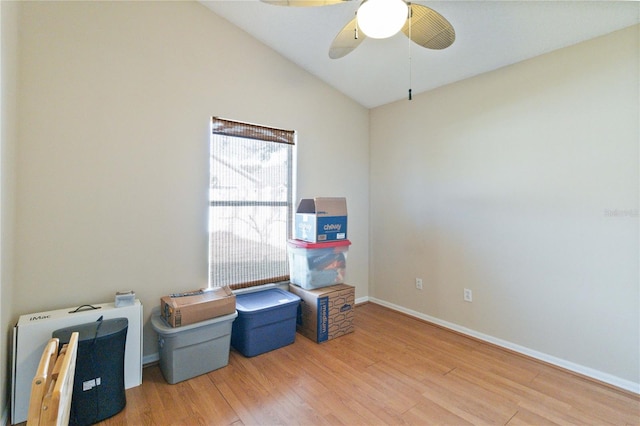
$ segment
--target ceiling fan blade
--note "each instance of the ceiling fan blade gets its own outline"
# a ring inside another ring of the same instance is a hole
[[[329,52],[329,57],[332,59],[337,59],[343,57],[355,49],[366,37],[364,33],[357,27],[357,18],[354,18],[340,31],[331,44]]]
[[[410,17],[402,28],[402,32],[414,42],[426,48],[438,50],[444,49],[450,46],[455,40],[455,31],[451,24],[441,15],[437,12],[425,6],[412,3],[410,5]],[[411,24],[411,36],[409,33],[409,24]]]
[[[354,0],[261,0],[262,2],[274,5],[283,6],[294,6],[298,7],[317,6],[322,6],[336,4]]]

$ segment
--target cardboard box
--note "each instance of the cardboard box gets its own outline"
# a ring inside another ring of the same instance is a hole
[[[353,325],[355,296],[355,287],[345,284],[340,284],[322,288],[309,290],[290,284],[289,291],[299,296],[302,301],[298,312],[297,325],[297,331],[304,336],[319,343],[339,337],[354,331]]]
[[[220,316],[234,313],[236,306],[236,297],[227,285],[223,287],[216,287],[209,289],[203,289],[161,297],[161,315],[170,326],[174,327],[178,327],[206,320]]]
[[[301,240],[314,243],[319,242],[341,240],[347,239],[347,210],[345,198],[318,197],[313,199],[302,199],[298,205],[295,217],[295,228],[294,235],[295,239]]]

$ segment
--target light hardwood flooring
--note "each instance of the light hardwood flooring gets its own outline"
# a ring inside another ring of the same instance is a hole
[[[369,302],[355,308],[355,332],[319,345],[298,334],[294,344],[248,359],[232,349],[228,366],[204,375],[173,385],[166,384],[157,365],[144,368],[142,386],[126,390],[127,406],[122,412],[99,424],[106,425],[320,425],[330,424],[353,425],[413,424],[418,425],[464,425],[468,424],[523,425],[573,424],[578,425],[640,425],[640,398],[636,395],[600,384],[545,364],[423,322]]]

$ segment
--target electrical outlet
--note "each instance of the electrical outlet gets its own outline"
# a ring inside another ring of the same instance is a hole
[[[472,302],[473,298],[472,290],[468,289],[465,288],[464,290],[463,297],[464,301],[468,302]]]
[[[423,282],[421,278],[416,278],[415,281],[416,289],[422,290],[423,288]]]

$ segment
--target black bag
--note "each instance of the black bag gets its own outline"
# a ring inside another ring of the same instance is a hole
[[[101,315],[97,321],[61,329],[54,331],[52,337],[60,338],[60,347],[69,341],[72,332],[79,332],[78,346],[73,391],[69,425],[83,426],[93,424],[117,414],[125,407],[126,403],[124,380],[124,360],[128,318],[119,318],[103,320]]]

